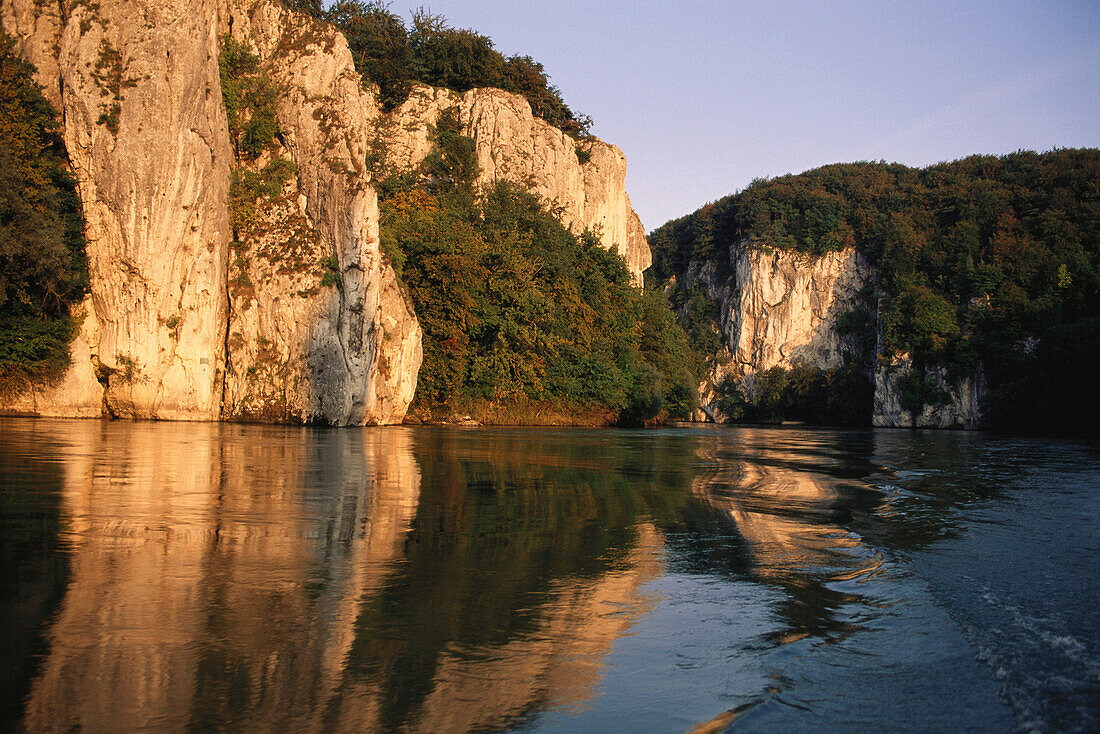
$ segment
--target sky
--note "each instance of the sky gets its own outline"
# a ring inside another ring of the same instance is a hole
[[[436,0],[405,6],[397,0],[389,8],[407,18],[421,4],[456,27],[471,28],[490,37],[501,53],[528,55],[541,62],[571,108],[594,118],[593,133],[624,150],[628,163],[627,189],[647,231],[747,186],[753,180],[802,171],[837,161],[878,160],[923,166],[976,153],[993,154],[1072,147],[1100,147],[1100,0],[1040,2],[1001,0],[879,2],[754,0],[651,2],[643,0]]]

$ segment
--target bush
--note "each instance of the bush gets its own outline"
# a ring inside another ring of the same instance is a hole
[[[275,104],[279,91],[260,66],[259,58],[227,34],[223,39],[222,51],[219,56],[219,67],[224,105],[226,110],[230,135],[237,159],[254,160],[274,145],[277,129]]]

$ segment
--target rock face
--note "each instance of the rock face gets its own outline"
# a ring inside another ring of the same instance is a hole
[[[63,12],[33,0],[2,0],[0,19],[38,70],[39,81],[61,111],[67,148],[87,217],[90,294],[70,373],[57,385],[30,391],[5,409],[21,413],[199,420],[225,418],[362,424],[400,421],[412,398],[420,357],[420,328],[377,244],[377,198],[363,164],[378,112],[371,94],[364,92],[342,35],[270,2],[227,4],[213,0],[74,3]],[[233,160],[217,62],[222,38],[229,31],[259,52],[267,71],[281,86],[277,115],[285,153],[297,170],[278,199],[260,213],[265,234],[234,244],[229,215],[230,176]]]
[[[431,150],[430,130],[444,110],[457,109],[464,133],[475,141],[481,185],[504,179],[521,185],[560,210],[561,221],[577,234],[588,228],[598,233],[604,247],[617,251],[625,260],[636,283],[641,285],[642,273],[651,263],[651,254],[641,222],[633,210],[625,189],[626,159],[619,148],[594,138],[579,143],[534,115],[524,97],[495,89],[473,89],[463,94],[421,85],[415,87],[408,100],[390,114],[381,130],[386,142],[388,164],[405,171],[419,165]]]
[[[721,279],[715,262],[694,263],[686,275],[686,286],[701,286],[708,297],[720,303],[719,321],[725,344],[712,374],[701,390],[702,411],[709,417],[714,418],[715,385],[730,374],[750,386],[754,373],[776,367],[789,368],[800,364],[830,369],[842,366],[844,351],[855,351],[856,345],[837,331],[837,320],[844,314],[864,306],[863,289],[873,280],[873,273],[863,257],[851,248],[816,258],[785,251],[765,252],[751,247],[749,242],[740,242],[730,248],[728,275]]]
[[[225,270],[229,238],[226,204],[229,159],[225,115],[219,100],[217,8],[214,2],[174,3],[137,2],[72,4],[64,15],[26,13],[27,2],[11,0],[2,16],[39,69],[40,81],[59,104],[64,123],[63,134],[84,206],[87,228],[91,303],[98,343],[89,346],[106,385],[105,399],[96,399],[116,415],[141,418],[212,419],[220,414],[226,309]],[[74,368],[86,376],[87,364]]]
[[[796,364],[810,364],[826,370],[842,365],[843,350],[852,346],[836,331],[839,316],[863,306],[861,291],[869,282],[871,271],[865,260],[851,248],[816,258],[808,258],[792,252],[767,253],[742,246],[737,249],[734,259],[736,298],[724,312],[725,332],[731,347],[734,369],[744,374],[777,366],[788,368]]]
[[[725,344],[707,381],[700,387],[701,419],[718,420],[716,384],[731,375],[747,390],[751,390],[754,373],[776,367],[805,365],[827,370],[843,366],[845,352],[859,357],[862,348],[857,337],[841,333],[837,321],[845,314],[864,310],[872,319],[877,312],[877,302],[872,296],[878,277],[867,261],[853,247],[816,257],[789,251],[764,252],[745,240],[730,247],[729,264],[694,261],[684,275],[684,286],[702,288],[707,296],[719,303],[719,323]],[[884,427],[952,427],[975,428],[982,424],[982,402],[987,388],[981,372],[953,383],[942,368],[933,366],[925,370],[924,379],[939,388],[945,399],[938,405],[926,405],[916,417],[903,407],[902,381],[913,369],[910,360],[902,354],[889,365],[876,367],[873,424]]]
[[[898,355],[889,365],[877,367],[874,375],[875,387],[873,424],[878,427],[959,428],[971,429],[980,428],[983,424],[982,402],[986,393],[986,384],[984,376],[980,369],[972,375],[954,382],[949,379],[945,370],[937,365],[924,370],[923,379],[936,387],[944,397],[938,404],[924,406],[919,414],[915,415],[904,407],[902,381],[913,372],[914,368],[908,355]]]
[[[229,26],[239,41],[255,48],[273,82],[282,90],[276,106],[281,145],[275,154],[293,162],[296,173],[273,202],[259,207],[257,225],[237,243],[230,275],[229,355],[225,394],[227,417],[276,421],[317,421],[341,424],[380,424],[400,421],[412,399],[421,360],[421,329],[379,247],[377,197],[364,165],[379,113],[373,96],[364,89],[342,34],[269,1],[248,6],[230,9]]]

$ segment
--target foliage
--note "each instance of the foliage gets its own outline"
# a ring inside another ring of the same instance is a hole
[[[928,377],[920,370],[913,370],[899,379],[900,399],[901,406],[913,416],[918,416],[926,405],[942,405],[949,399],[944,388]]]
[[[433,152],[425,161],[421,177],[395,177],[383,182],[381,239],[386,253],[401,264],[400,273],[424,330],[424,355],[414,407],[423,413],[442,415],[465,412],[474,404],[538,403],[551,409],[575,407],[619,413],[623,421],[642,423],[661,416],[686,415],[694,406],[690,351],[661,293],[643,293],[633,287],[621,257],[602,248],[593,234],[573,235],[537,197],[503,181],[476,197],[472,186],[478,171],[470,139],[461,136],[446,114],[435,131]]]
[[[873,386],[861,366],[853,364],[825,371],[809,365],[797,365],[789,369],[776,367],[756,373],[750,380],[740,381],[731,374],[716,386],[718,396],[717,407],[727,419],[733,422],[780,422],[784,420],[797,420],[822,425],[856,426],[869,424],[873,405]]]
[[[246,47],[227,34],[223,39],[219,62],[223,99],[227,115],[230,135],[237,158],[252,161],[274,145],[277,130],[276,111],[277,88],[260,66],[260,59]]]
[[[337,286],[340,281],[339,277],[340,273],[338,259],[334,256],[330,256],[322,261],[321,265],[324,271],[320,285],[323,287],[330,287]]]
[[[358,0],[341,0],[332,6],[324,17],[340,29],[347,38],[356,68],[366,78],[379,85],[381,103],[384,110],[389,111],[401,104],[407,97],[411,89],[413,78],[411,74],[412,50],[410,46],[408,32],[402,19],[379,1],[363,3]]]
[[[121,112],[122,90],[137,85],[134,80],[123,76],[124,66],[122,54],[105,38],[100,41],[99,51],[96,62],[91,74],[105,100],[101,106],[101,112],[96,124],[105,125],[112,134],[117,135]]]
[[[688,288],[678,283],[673,283],[667,289],[669,305],[676,311],[678,321],[687,336],[692,353],[691,358],[695,364],[696,371],[702,374],[705,365],[714,362],[725,343],[724,336],[718,324],[720,312],[718,301],[708,297],[704,289],[697,283]]]
[[[74,181],[67,171],[64,147],[58,131],[58,116],[35,82],[33,66],[15,54],[13,41],[0,31],[0,314],[0,392],[18,390],[27,383],[59,374],[68,363],[68,344],[76,330],[68,314],[69,306],[82,298],[87,281],[82,210]]]
[[[451,28],[442,16],[421,9],[414,12],[410,27],[381,0],[340,0],[325,12],[315,0],[285,0],[292,7],[335,25],[347,38],[357,70],[368,80],[378,85],[380,101],[384,110],[390,111],[405,101],[415,82],[462,92],[475,88],[494,87],[523,95],[530,104],[533,114],[578,139],[587,136],[592,123],[589,117],[576,113],[566,105],[559,90],[551,84],[542,64],[526,56],[505,56],[495,49],[492,40],[472,30]]]
[[[280,194],[284,186],[294,174],[295,168],[292,162],[281,158],[275,158],[260,170],[240,167],[233,170],[230,181],[230,222],[239,239],[249,229],[255,218],[257,201],[262,199],[273,200]]]
[[[292,162],[274,154],[278,148],[278,126],[276,116],[276,102],[280,91],[262,68],[259,57],[227,34],[223,39],[219,60],[223,98],[228,120],[230,137],[233,142],[236,165],[231,173],[229,204],[230,221],[237,242],[246,240],[255,221],[258,202],[274,200],[280,195],[286,183],[294,176],[296,169]],[[261,157],[271,158],[260,168]]]
[[[434,128],[429,133],[434,146],[424,160],[424,170],[431,179],[431,189],[444,193],[458,208],[469,209],[474,206],[475,184],[479,169],[474,141],[470,138],[461,134],[461,125],[456,108],[449,108],[441,113]]]
[[[797,250],[814,256],[854,245],[879,271],[882,293],[879,309],[885,356],[908,351],[920,372],[926,365],[940,364],[956,378],[981,363],[995,395],[1024,396],[1024,383],[1037,390],[1038,375],[1056,372],[1053,365],[1038,365],[1056,353],[1079,354],[1053,347],[1025,353],[1019,346],[1028,340],[1059,343],[1077,322],[1100,317],[1100,150],[1064,149],[1041,154],[1023,151],[1004,156],[975,156],[922,169],[883,163],[839,164],[769,180],[757,180],[740,193],[708,205],[693,214],[667,223],[650,235],[656,281],[664,282],[685,272],[692,260],[728,264],[727,247],[742,240],[757,248]],[[1084,411],[1071,409],[1070,414],[1083,423]],[[1092,366],[1082,362],[1075,367],[1086,372]]]

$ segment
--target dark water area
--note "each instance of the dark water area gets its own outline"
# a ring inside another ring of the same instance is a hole
[[[1096,443],[950,432],[701,427],[650,431],[414,428],[319,429],[230,425],[0,419],[0,693],[0,731],[411,731],[712,732],[725,731],[1100,731],[1100,452]]]

